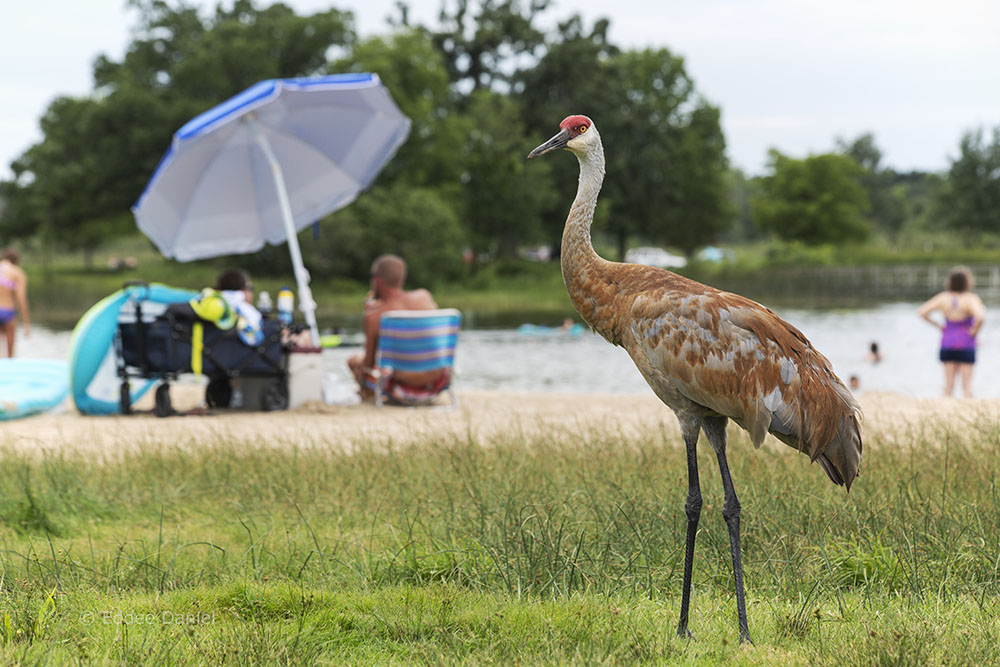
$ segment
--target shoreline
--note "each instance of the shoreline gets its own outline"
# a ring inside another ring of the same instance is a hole
[[[473,440],[487,443],[513,434],[529,437],[542,433],[561,438],[582,439],[593,433],[614,433],[626,446],[629,440],[657,433],[680,444],[679,428],[674,414],[653,395],[537,393],[484,391],[461,391],[458,409],[445,405],[426,408],[377,407],[367,404],[344,406],[309,403],[297,409],[280,412],[225,412],[157,418],[151,414],[93,417],[71,412],[43,414],[5,422],[0,427],[0,447],[19,453],[68,455],[74,452],[100,458],[141,451],[146,446],[198,447],[216,441],[241,440],[253,446],[339,448],[345,451],[374,444],[396,447],[435,439],[446,443]],[[859,396],[865,415],[861,428],[867,446],[877,441],[897,442],[915,430],[980,428],[1000,423],[1000,399],[911,398],[887,393],[870,393]],[[201,397],[199,391],[181,386],[173,400],[179,409],[191,409]]]

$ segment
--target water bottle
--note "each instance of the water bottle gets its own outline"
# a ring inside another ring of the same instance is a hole
[[[234,381],[232,388],[229,406],[231,408],[242,408],[244,400],[243,393],[239,381]]]
[[[257,305],[257,309],[261,312],[262,316],[267,317],[269,316],[273,308],[272,300],[268,291],[261,291],[258,298]]]
[[[289,287],[285,286],[280,289],[277,296],[277,304],[278,318],[282,324],[287,325],[292,322],[292,314],[294,306],[294,296],[292,291]]]

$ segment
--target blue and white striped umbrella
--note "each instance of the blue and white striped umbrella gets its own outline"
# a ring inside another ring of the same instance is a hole
[[[164,256],[186,261],[223,255],[253,253],[267,244],[289,243],[299,289],[300,305],[318,341],[308,275],[302,262],[295,232],[352,202],[372,181],[405,140],[411,127],[375,74],[347,74],[307,78],[264,80],[191,120],[176,132],[170,147],[132,210],[138,225]]]

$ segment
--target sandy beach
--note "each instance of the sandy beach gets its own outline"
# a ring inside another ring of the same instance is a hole
[[[72,412],[39,415],[0,424],[0,446],[26,453],[67,453],[78,451],[106,457],[152,444],[196,447],[211,440],[241,438],[250,443],[273,446],[340,447],[349,450],[355,445],[377,443],[398,446],[434,438],[445,441],[472,437],[481,442],[512,434],[557,433],[570,436],[596,431],[619,434],[623,439],[656,432],[680,437],[675,416],[652,395],[520,393],[469,391],[459,393],[460,407],[407,408],[389,407],[379,409],[371,405],[338,406],[310,403],[297,409],[274,413],[221,411],[214,414],[158,418],[150,414],[88,418]],[[958,432],[965,428],[983,429],[1000,422],[1000,399],[919,399],[874,392],[859,397],[865,412],[863,429],[868,445],[876,440],[895,442],[913,432],[946,427]],[[194,407],[200,396],[193,387],[175,386],[172,391],[177,408]]]

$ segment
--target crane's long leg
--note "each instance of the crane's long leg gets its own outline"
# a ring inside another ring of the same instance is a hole
[[[689,487],[685,508],[688,519],[685,552],[684,574],[680,617],[676,635],[683,637],[691,637],[688,626],[690,595],[695,541],[702,503],[698,473],[696,448],[701,426],[701,418],[687,416],[679,417],[683,438],[686,444]]]
[[[746,612],[740,544],[740,512],[741,506],[732,482],[726,454],[726,431],[727,417],[712,417],[703,419],[704,431],[716,454],[720,468],[725,495],[724,499],[723,516],[729,530],[737,604],[740,642],[752,642],[749,632]]]

